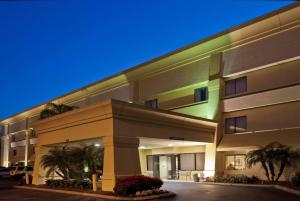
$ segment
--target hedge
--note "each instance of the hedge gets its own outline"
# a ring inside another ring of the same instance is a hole
[[[47,186],[52,187],[70,188],[87,189],[92,189],[92,185],[91,181],[87,180],[61,180],[55,179],[57,180],[47,180],[46,183]]]
[[[257,183],[259,180],[259,178],[255,176],[250,177],[243,175],[233,175],[229,176],[219,176],[211,177],[207,178],[207,181],[212,182],[230,183],[248,183],[252,184],[253,183]]]
[[[150,190],[159,189],[162,185],[163,183],[161,179],[157,178],[153,178],[145,176],[128,176],[130,177],[125,177],[121,179],[118,180],[114,188],[115,195],[116,194],[122,196],[127,196],[134,195],[137,193],[135,192],[140,192]]]

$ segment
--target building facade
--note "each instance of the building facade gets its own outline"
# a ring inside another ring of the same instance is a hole
[[[296,3],[233,28],[120,73],[49,101],[55,103],[73,105],[80,108],[42,121],[38,116],[46,103],[37,106],[2,120],[1,151],[1,166],[8,166],[18,163],[34,166],[34,182],[38,184],[44,182],[44,173],[39,164],[40,158],[52,146],[70,142],[86,141],[100,143],[104,148],[103,190],[111,190],[117,177],[134,174],[141,174],[170,179],[191,180],[194,173],[203,176],[235,174],[255,175],[265,179],[260,167],[246,168],[245,155],[248,151],[275,141],[294,147],[300,147],[300,3]],[[282,179],[289,179],[294,170],[287,170]]]

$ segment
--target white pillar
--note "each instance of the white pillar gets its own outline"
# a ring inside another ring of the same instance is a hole
[[[25,140],[25,152],[24,165],[27,166],[28,164],[28,155],[29,149],[28,151],[29,147],[29,133],[27,129],[25,132],[26,137]]]
[[[215,175],[215,171],[216,157],[216,144],[214,143],[210,143],[212,144],[206,144],[205,147],[205,162],[204,173],[204,177],[208,177],[213,176]]]
[[[9,163],[9,136],[7,135],[5,135],[1,137],[1,157],[0,155],[1,159],[1,166],[8,167]]]
[[[0,142],[1,144],[1,157],[0,155],[1,161],[1,166],[8,167],[9,163],[9,152],[10,146],[8,131],[8,127],[6,124],[4,127],[4,132]]]

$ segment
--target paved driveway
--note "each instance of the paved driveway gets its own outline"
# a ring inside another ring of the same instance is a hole
[[[214,185],[194,183],[174,182],[165,182],[163,188],[168,189],[176,193],[177,195],[176,197],[165,200],[168,201],[300,201],[300,196],[295,195],[287,193],[283,191],[271,188],[247,187],[228,186]]]
[[[300,201],[300,196],[295,195],[291,194],[278,190],[270,188],[241,187],[225,186],[209,185],[192,183],[166,182],[162,188],[168,189],[172,191],[177,193],[177,196],[173,198],[163,199],[158,199],[154,201]],[[20,201],[102,201],[98,199],[86,197],[65,195],[66,194],[50,193],[42,192],[30,190],[14,189],[0,189],[0,201],[11,201],[15,200]]]

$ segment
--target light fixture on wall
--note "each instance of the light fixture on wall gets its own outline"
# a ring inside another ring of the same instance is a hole
[[[95,143],[94,146],[96,147],[100,147],[102,145],[98,143]]]

